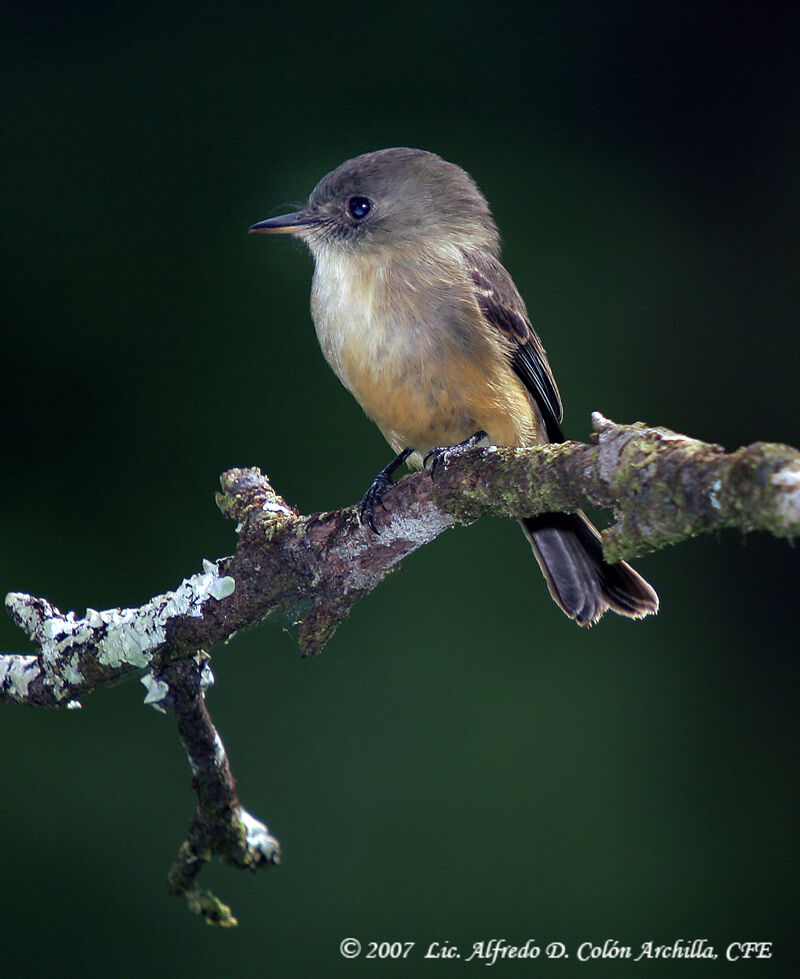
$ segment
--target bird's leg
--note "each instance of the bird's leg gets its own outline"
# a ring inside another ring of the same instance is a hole
[[[487,432],[479,430],[462,442],[451,446],[442,446],[431,449],[424,458],[423,465],[427,465],[430,459],[430,473],[433,480],[436,471],[439,467],[446,468],[452,459],[475,447],[481,440],[487,438]]]
[[[375,533],[380,533],[375,523],[375,508],[379,506],[383,507],[382,497],[387,488],[393,485],[392,475],[414,450],[410,448],[406,448],[401,452],[386,466],[378,473],[363,497],[359,509],[359,516],[362,523],[366,523]]]

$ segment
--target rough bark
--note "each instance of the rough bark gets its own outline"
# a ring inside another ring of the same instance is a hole
[[[359,522],[357,507],[303,516],[285,502],[258,469],[234,469],[222,474],[218,503],[223,513],[237,522],[238,544],[234,555],[210,562],[168,594],[156,596],[139,608],[63,613],[45,599],[13,592],[6,596],[7,611],[33,642],[34,654],[0,654],[0,700],[48,708],[75,708],[92,689],[144,674],[147,704],[175,710],[198,796],[198,810],[169,878],[169,888],[213,924],[235,924],[232,913],[212,895],[195,887],[198,871],[213,856],[255,870],[279,861],[279,843],[240,805],[224,748],[206,710],[204,696],[210,673],[203,650],[269,618],[295,627],[303,654],[318,655],[358,599],[372,590],[402,559],[449,528],[488,515],[515,518],[551,511],[569,512],[589,506],[613,510],[614,522],[603,534],[604,554],[611,561],[635,557],[704,533],[733,528],[791,538],[800,535],[800,451],[782,444],[756,443],[732,452],[661,428],[615,424],[596,412],[592,417],[595,433],[587,443],[569,442],[532,448],[476,448],[429,473],[408,476],[387,492],[377,515],[377,534]]]

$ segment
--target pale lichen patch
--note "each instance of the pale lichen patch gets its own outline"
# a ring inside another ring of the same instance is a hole
[[[204,653],[200,652],[195,655],[194,659],[200,670],[200,688],[202,693],[205,694],[205,691],[215,683],[215,678],[210,666],[208,656]]]
[[[125,663],[135,667],[146,667],[150,660],[154,649],[165,637],[157,614],[153,614],[153,610],[146,606],[139,610],[120,610],[106,611],[101,614],[107,626],[106,636],[98,643],[98,659],[102,664],[115,668]]]
[[[224,745],[218,733],[215,730],[214,735],[214,745],[215,763],[220,767],[225,763],[226,757],[226,753]]]
[[[0,658],[0,689],[7,691],[13,699],[22,701],[27,698],[29,685],[40,673],[40,664],[37,656],[29,656],[13,655]]]
[[[720,510],[721,506],[719,498],[719,493],[722,487],[722,480],[718,478],[713,482],[709,491],[709,501],[712,507],[716,510]]]
[[[222,600],[235,591],[235,580],[229,576],[220,576],[217,564],[204,560],[203,571],[184,580],[175,591],[157,596],[138,609],[112,609],[101,611],[88,607],[84,618],[77,618],[73,611],[64,614],[44,600],[21,593],[9,593],[4,600],[10,615],[39,647],[40,656],[15,657],[2,665],[1,683],[18,698],[24,698],[32,678],[40,672],[57,702],[68,699],[71,689],[86,682],[82,667],[82,657],[91,651],[99,664],[111,670],[126,666],[141,668],[147,667],[158,648],[166,641],[166,627],[172,619],[187,615],[197,617],[202,616],[204,604],[210,599]]]
[[[166,626],[171,619],[186,615],[197,617],[202,615],[203,606],[210,597],[219,600],[232,594],[235,588],[235,580],[228,576],[220,577],[217,566],[212,562],[204,561],[204,571],[184,580],[174,591],[156,597],[138,610],[116,610],[100,613],[102,619],[109,624],[109,633],[98,645],[100,661],[110,666],[118,666],[124,662],[136,667],[146,667],[157,648],[166,638]]]
[[[86,608],[85,618],[87,624],[93,628],[98,628],[103,624],[103,620],[100,614],[97,610],[90,608]]]
[[[237,815],[245,830],[245,837],[248,848],[255,851],[267,862],[275,864],[280,863],[280,846],[278,840],[270,834],[267,826],[253,816],[244,808],[244,807],[238,806]]]
[[[369,590],[410,552],[433,539],[445,530],[457,523],[456,517],[433,506],[425,508],[413,507],[411,512],[394,511],[386,524],[380,526],[380,536],[376,539],[372,531],[367,531],[362,535],[346,539],[330,549],[331,563],[340,562],[348,571],[336,585],[343,595],[356,591]],[[383,560],[375,564],[374,557],[383,551]],[[315,569],[318,581],[326,576]],[[386,560],[386,554],[394,554],[394,559]]]
[[[776,495],[775,506],[779,518],[787,528],[795,527],[800,521],[800,463],[791,463],[772,474],[769,482],[779,490]]]
[[[230,596],[235,590],[235,580],[229,576],[220,577],[218,567],[216,563],[203,559],[203,566],[205,575],[209,577],[206,584],[208,594],[215,599],[220,600]]]
[[[283,502],[275,499],[262,501],[261,508],[263,512],[282,513],[291,516],[293,511]]]
[[[429,542],[445,530],[455,525],[457,518],[431,505],[423,509],[414,507],[412,513],[393,513],[391,521],[391,533],[393,538],[419,546]]]
[[[166,714],[166,709],[161,705],[169,690],[168,684],[161,679],[157,678],[153,675],[152,671],[148,671],[141,679],[141,682],[145,687],[147,691],[143,702],[161,713]]]
[[[5,597],[5,604],[10,616],[28,636],[34,637],[41,622],[41,618],[34,606],[35,599],[24,593],[9,592]]]
[[[77,651],[70,659],[64,674],[67,684],[78,685],[84,681],[84,676],[80,669],[80,655]]]

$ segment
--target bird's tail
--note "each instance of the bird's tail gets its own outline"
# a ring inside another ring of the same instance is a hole
[[[571,514],[548,513],[520,521],[547,583],[550,594],[565,614],[584,627],[597,622],[607,610],[632,618],[640,618],[658,612],[659,600],[655,590],[626,562],[610,564],[604,560],[599,532],[582,512]]]

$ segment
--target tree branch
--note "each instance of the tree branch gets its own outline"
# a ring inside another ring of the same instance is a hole
[[[187,754],[198,799],[196,814],[168,877],[168,891],[175,896],[184,897],[193,911],[202,915],[209,924],[232,926],[238,924],[230,909],[211,892],[196,887],[196,879],[203,866],[216,856],[235,867],[257,871],[280,861],[280,848],[277,840],[269,834],[267,827],[244,809],[239,800],[226,751],[205,705],[205,690],[213,681],[206,653],[200,652],[196,656],[170,663],[158,678],[148,685],[150,692],[159,691],[158,705],[169,704],[177,714],[179,734]]]
[[[602,533],[605,553],[610,561],[634,557],[695,536],[724,529],[762,530],[787,539],[800,534],[800,451],[783,445],[758,442],[733,452],[659,428],[617,425],[596,412],[592,417],[596,433],[588,443],[569,442],[532,448],[478,448],[453,461],[432,480],[426,472],[408,476],[387,493],[378,515],[379,535],[359,524],[356,507],[302,516],[285,502],[258,469],[230,470],[221,476],[220,510],[238,523],[239,542],[234,556],[205,562],[203,571],[184,580],[174,591],[155,597],[137,609],[87,610],[83,618],[59,610],[45,599],[12,592],[5,599],[9,613],[38,649],[36,655],[0,655],[0,700],[45,707],[75,706],[87,692],[187,656],[267,619],[298,626],[301,650],[316,656],[359,598],[373,589],[402,559],[457,523],[467,524],[485,515],[517,518],[547,511],[569,511],[588,506],[613,509],[615,523]]]
[[[587,443],[572,442],[527,448],[476,448],[436,471],[435,482],[427,472],[409,476],[387,492],[378,519],[379,535],[360,525],[356,507],[303,516],[285,502],[258,469],[235,469],[222,474],[218,505],[225,515],[237,521],[238,544],[234,555],[210,562],[171,592],[157,596],[137,609],[87,610],[83,617],[62,612],[45,599],[14,592],[6,596],[6,608],[37,649],[33,655],[0,655],[0,700],[48,708],[80,708],[80,698],[99,686],[110,685],[146,670],[147,702],[174,708],[192,766],[199,810],[169,878],[171,892],[182,894],[211,921],[235,923],[227,908],[194,886],[198,871],[212,855],[253,869],[278,860],[278,843],[240,806],[225,752],[204,705],[205,647],[229,639],[236,631],[269,620],[297,626],[301,652],[317,656],[358,599],[373,590],[402,559],[456,524],[467,524],[486,514],[515,518],[551,511],[569,512],[588,506],[613,509],[614,524],[603,533],[604,554],[611,561],[634,557],[698,535],[731,527],[789,538],[800,535],[800,451],[783,445],[756,443],[733,452],[659,428],[617,425],[596,412],[592,417],[595,433]]]

